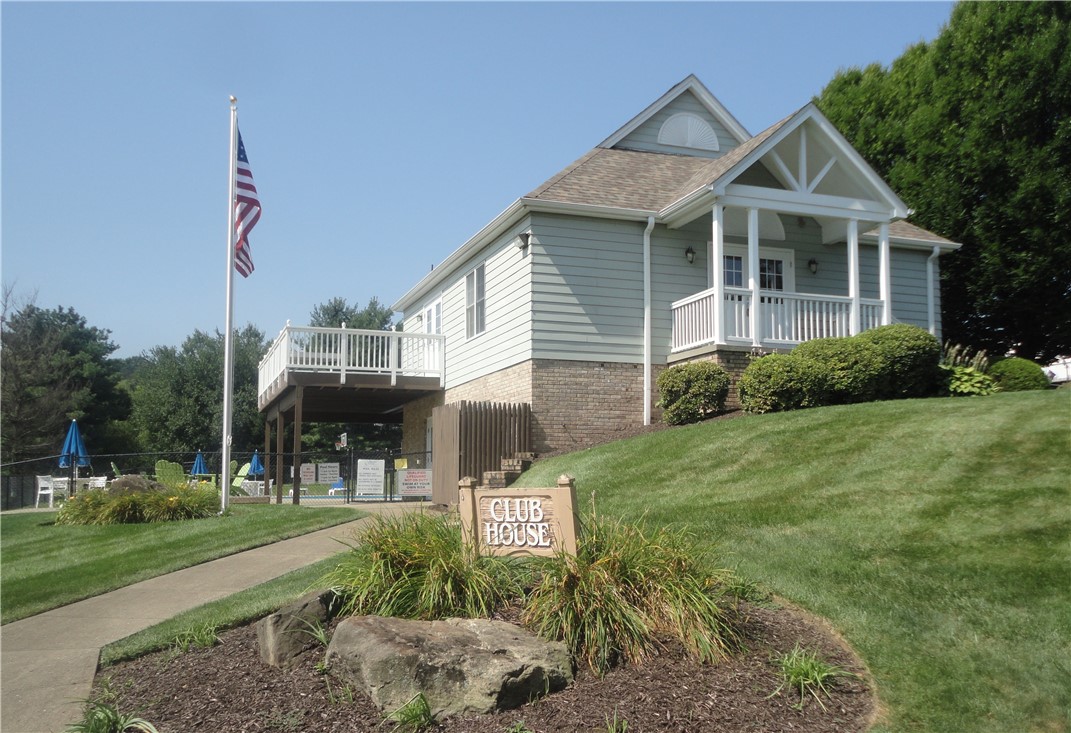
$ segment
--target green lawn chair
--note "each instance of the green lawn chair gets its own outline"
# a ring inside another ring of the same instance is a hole
[[[231,484],[231,495],[249,495],[242,487],[243,482],[245,481],[250,469],[251,464],[247,462],[238,471],[234,479]]]
[[[185,485],[188,481],[184,470],[181,464],[161,460],[156,462],[156,481],[159,483],[169,487],[173,487]]]

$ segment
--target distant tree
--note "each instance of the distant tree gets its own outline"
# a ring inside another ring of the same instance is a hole
[[[916,212],[911,220],[964,245],[959,252],[942,257],[942,320],[945,339],[1001,354],[1011,350],[1040,362],[1071,351],[1071,150],[1071,3],[958,3],[948,24],[934,42],[911,47],[887,69],[876,65],[839,72],[816,100],[818,106]]]
[[[133,419],[141,443],[147,450],[165,452],[177,451],[190,452],[200,449],[216,450],[222,443],[224,337],[217,331],[213,336],[198,330],[186,339],[180,348],[157,346],[144,355],[144,364],[137,368],[132,378],[134,384]],[[267,346],[263,333],[251,324],[234,333],[234,377],[232,426],[233,448],[237,451],[254,450],[263,434],[263,420],[257,409],[258,364]]]
[[[91,326],[72,308],[41,309],[32,300],[16,304],[12,289],[5,287],[1,330],[2,356],[0,360],[0,399],[3,409],[0,419],[0,441],[3,463],[59,454],[70,419],[77,419],[90,451],[99,454],[129,449],[122,426],[131,411],[130,395],[120,384],[119,361],[109,357],[118,348],[109,338],[110,331]]]
[[[314,307],[310,314],[310,325],[316,327],[341,327],[343,322],[348,329],[391,330],[392,326],[393,314],[389,307],[382,305],[374,295],[364,308],[358,308],[357,304],[351,305],[342,297],[336,297]]]

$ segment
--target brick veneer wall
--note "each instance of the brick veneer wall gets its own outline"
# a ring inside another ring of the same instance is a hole
[[[402,453],[420,453],[426,451],[426,435],[427,421],[432,415],[433,408],[444,404],[444,392],[436,392],[405,404],[403,410]]]
[[[701,361],[712,361],[724,367],[730,376],[731,382],[726,404],[727,409],[739,409],[740,405],[739,399],[738,382],[743,372],[754,358],[752,349],[743,347],[726,347],[722,346],[715,351],[699,352],[690,353],[673,362],[673,365]]]

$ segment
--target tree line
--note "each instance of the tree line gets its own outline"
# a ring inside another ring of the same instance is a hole
[[[3,292],[0,373],[0,463],[6,465],[53,456],[59,452],[69,421],[76,418],[93,454],[190,453],[199,450],[214,452],[221,447],[224,335],[196,330],[178,347],[159,345],[135,357],[113,358],[117,347],[108,330],[93,326],[70,307],[41,308],[32,297],[19,302],[10,287]],[[250,452],[263,443],[264,421],[257,408],[257,367],[269,344],[263,332],[251,324],[234,331],[233,446],[237,452]],[[310,315],[310,326],[386,330],[392,328],[393,313],[373,296],[363,308],[337,297],[315,307]],[[331,424],[309,426],[303,435],[303,444],[309,452],[333,450],[337,434],[348,431],[357,447],[375,449],[397,447],[397,426]]]

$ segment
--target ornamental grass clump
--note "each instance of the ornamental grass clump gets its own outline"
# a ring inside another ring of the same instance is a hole
[[[522,574],[512,561],[504,558],[481,556],[463,543],[458,517],[410,513],[399,517],[377,517],[341,561],[321,582],[334,589],[341,599],[340,614],[345,615],[375,615],[424,620],[432,620],[453,617],[486,618],[522,592]]]
[[[64,503],[56,517],[56,524],[79,525],[101,525],[163,522],[210,517],[219,512],[219,498],[213,489],[181,487],[169,488],[154,483],[151,487],[122,487],[117,491],[113,489],[92,489],[79,492]]]
[[[736,642],[719,574],[707,570],[685,533],[659,528],[649,537],[643,527],[592,517],[587,520],[575,556],[563,552],[537,564],[537,581],[524,601],[523,622],[545,638],[564,641],[576,661],[583,663],[600,676],[617,663],[643,663],[659,646],[659,639],[666,636],[679,640],[701,662],[712,662],[723,657]]]

